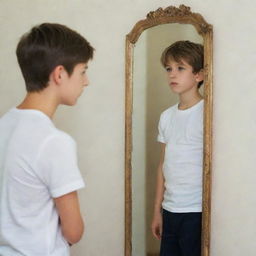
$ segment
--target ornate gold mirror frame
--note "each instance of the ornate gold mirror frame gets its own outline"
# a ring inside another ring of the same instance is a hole
[[[212,156],[212,39],[213,37],[212,26],[206,22],[200,14],[191,12],[189,7],[180,4],[179,8],[172,6],[170,6],[164,9],[160,8],[147,14],[147,18],[136,23],[131,32],[126,37],[126,68],[125,72],[126,76],[125,119],[125,256],[131,256],[132,250],[132,166],[131,162],[132,154],[132,120],[133,98],[133,51],[135,44],[143,31],[149,28],[162,24],[172,23],[189,24],[193,25],[199,34],[203,37],[204,45],[204,68],[205,72],[204,83],[204,147],[203,170],[203,208],[202,231],[202,256],[209,256],[210,242],[210,227],[211,205],[211,172],[212,166],[211,162]]]

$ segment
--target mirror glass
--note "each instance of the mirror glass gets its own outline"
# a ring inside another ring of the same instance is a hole
[[[160,152],[160,143],[157,142],[158,124],[160,115],[164,110],[178,102],[178,97],[170,91],[167,81],[166,72],[160,62],[160,58],[163,51],[166,47],[179,40],[190,40],[190,41],[203,44],[203,38],[198,33],[193,25],[187,24],[170,23],[155,26],[143,31],[134,47],[133,64],[133,90],[132,95],[133,99],[132,108],[132,173],[132,199],[132,256],[154,256],[159,255],[159,242],[153,236],[150,228],[152,219],[156,180],[157,167],[159,162]]]

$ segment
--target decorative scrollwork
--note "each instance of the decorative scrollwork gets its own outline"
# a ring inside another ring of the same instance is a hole
[[[158,8],[157,10],[149,12],[146,17],[146,19],[140,21],[135,25],[133,29],[127,36],[129,38],[130,42],[135,43],[142,32],[146,29],[157,25],[171,23],[189,24],[194,25],[200,35],[204,35],[212,32],[212,26],[206,22],[202,16],[198,13],[193,13],[189,7],[182,4],[178,8],[174,6],[170,6],[165,8]]]
[[[201,33],[205,34],[206,33],[210,31],[211,29],[212,31],[212,26],[206,23],[201,23],[200,25]]]
[[[163,19],[170,21],[170,19],[175,20],[177,21],[175,22],[185,23],[183,22],[187,20],[189,24],[190,23],[196,26],[200,34],[204,34],[208,32],[212,29],[212,26],[208,24],[200,14],[191,12],[191,11],[190,7],[184,5],[180,5],[178,8],[174,6],[170,6],[163,9],[164,8],[159,8],[155,11],[150,11],[147,15],[146,21],[150,23],[158,22],[155,20],[160,20],[158,19],[165,20]]]
[[[170,6],[164,9],[163,8],[159,8],[155,11],[152,11],[147,14],[147,18],[149,19],[153,19],[155,18],[168,16],[172,17],[179,16],[179,17],[184,16],[188,16],[194,14],[190,11],[190,7],[184,5],[180,5],[179,8],[178,8],[174,6]]]

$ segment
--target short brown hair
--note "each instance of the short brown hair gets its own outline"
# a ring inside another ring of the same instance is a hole
[[[164,67],[165,67],[170,59],[172,59],[177,62],[181,62],[179,61],[184,60],[193,68],[193,73],[197,73],[203,69],[204,65],[204,50],[203,45],[199,44],[187,40],[185,41],[178,41],[174,43],[165,49],[162,54],[161,58],[161,62]],[[200,87],[203,82],[204,81],[202,81],[198,83],[198,87]]]
[[[22,36],[17,46],[16,53],[18,61],[20,67],[26,84],[26,88],[28,92],[40,91],[47,87],[50,73],[53,71],[56,66],[63,65],[69,75],[71,75],[76,64],[81,63],[85,63],[92,59],[94,49],[86,39],[75,31],[63,25],[54,23],[44,23],[34,27],[27,33]]]

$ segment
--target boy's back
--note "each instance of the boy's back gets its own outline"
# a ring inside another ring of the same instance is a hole
[[[0,219],[0,255],[40,255],[44,256],[49,255],[69,255],[69,247],[67,242],[63,238],[58,221],[59,217],[56,208],[52,199],[76,190],[84,186],[79,170],[76,163],[76,153],[75,144],[70,136],[56,129],[49,117],[40,111],[36,110],[24,110],[13,108],[0,119],[0,132],[1,136],[0,141],[1,192],[0,197],[1,210]]]
[[[0,243],[0,256],[69,256],[69,246],[76,243],[81,239],[84,229],[84,224],[79,205],[77,190],[85,185],[77,165],[76,146],[72,138],[67,134],[56,129],[51,120],[58,106],[62,104],[71,106],[75,105],[78,99],[89,82],[86,71],[88,67],[88,61],[92,59],[94,49],[85,38],[75,31],[61,24],[49,23],[44,23],[34,27],[22,36],[16,48],[17,59],[25,82],[27,93],[21,104],[7,112],[0,120]]]

